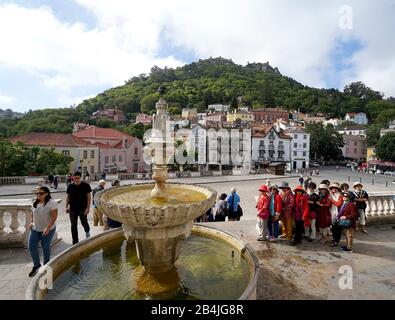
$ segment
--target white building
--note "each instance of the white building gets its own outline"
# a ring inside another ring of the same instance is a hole
[[[287,132],[292,138],[291,147],[291,166],[292,170],[303,169],[309,168],[310,158],[310,134],[298,128],[287,130]]]
[[[380,132],[380,137],[384,136],[386,134],[391,132],[395,132],[395,120],[393,120],[389,122],[389,128],[387,129],[381,129]]]
[[[361,112],[359,113],[347,113],[345,117],[345,121],[350,121],[356,124],[362,125],[366,125],[368,124],[368,120],[366,114],[366,113]]]
[[[208,106],[208,110],[214,110],[216,112],[228,112],[230,108],[230,106],[228,105],[216,104],[212,104]]]
[[[334,118],[332,119],[330,119],[323,122],[325,126],[329,124],[334,125],[332,126],[337,127],[341,125],[341,124],[345,121],[340,119]]]
[[[336,129],[340,134],[345,135],[363,136],[366,137],[366,127],[362,125],[352,124],[345,124],[347,125],[337,127]]]
[[[292,138],[288,135],[284,134],[282,131],[278,132],[273,126],[266,128],[258,127],[252,128],[252,140],[251,149],[252,153],[251,157],[252,165],[258,166],[267,164],[271,162],[281,162],[289,164],[291,160],[291,144]]]

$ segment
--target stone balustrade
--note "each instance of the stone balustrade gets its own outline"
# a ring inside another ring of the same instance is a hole
[[[13,185],[22,184],[26,184],[26,180],[24,176],[18,176],[14,177],[0,177],[0,185]]]
[[[27,228],[30,223],[32,211],[31,212],[32,199],[0,199],[0,247],[22,247],[27,248],[28,244],[28,236],[29,232]],[[52,242],[54,243],[60,240],[56,232]],[[61,199],[54,199],[60,204]]]
[[[373,193],[369,194],[369,200],[367,203],[367,207],[365,212],[367,217],[367,225],[378,224],[391,223],[395,223],[395,192],[391,193]]]

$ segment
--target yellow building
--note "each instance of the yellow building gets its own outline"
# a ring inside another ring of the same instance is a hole
[[[367,150],[367,155],[366,157],[367,161],[373,160],[377,160],[377,158],[375,152],[375,148],[373,147],[368,147]]]
[[[249,122],[253,122],[254,120],[254,115],[250,112],[242,110],[236,110],[232,113],[228,113],[227,116],[227,122],[234,122],[238,119],[240,119],[242,121]]]
[[[196,120],[198,116],[197,115],[197,109],[195,108],[185,108],[183,109],[182,110],[182,119],[192,120]]]
[[[70,173],[80,169],[84,175],[86,172],[93,173],[99,173],[100,171],[99,161],[100,157],[99,147],[91,144],[81,139],[70,134],[46,133],[27,133],[27,134],[16,136],[10,139],[11,143],[21,142],[28,146],[38,146],[41,148],[54,148],[56,152],[58,152],[64,155],[72,157],[74,159],[70,164]]]

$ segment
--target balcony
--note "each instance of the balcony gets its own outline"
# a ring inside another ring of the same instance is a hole
[[[263,151],[262,150],[264,151],[265,150],[265,146],[264,145],[260,145],[259,147],[259,151]]]
[[[269,145],[268,148],[268,150],[274,150],[275,149],[274,145]]]
[[[278,150],[284,150],[284,146],[283,145],[279,145],[278,148]]]

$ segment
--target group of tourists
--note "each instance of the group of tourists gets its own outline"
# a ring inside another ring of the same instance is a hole
[[[292,190],[287,182],[283,182],[280,186],[274,185],[270,187],[263,185],[258,189],[260,193],[256,205],[258,218],[256,226],[258,234],[258,242],[267,240],[273,242],[280,240],[289,240],[291,245],[298,245],[302,243],[303,236],[311,242],[318,240],[322,243],[330,242],[331,247],[338,247],[344,230],[345,232],[347,245],[340,248],[344,251],[352,252],[354,232],[357,228],[358,219],[363,233],[368,233],[366,229],[366,216],[365,212],[368,195],[360,182],[354,182],[352,191],[347,183],[340,184],[336,182],[331,183],[327,180],[323,180],[318,186],[312,181],[308,182],[307,189],[300,184]],[[316,238],[318,230],[320,237]]]
[[[33,267],[28,277],[33,277],[38,271],[41,266],[38,248],[40,243],[43,251],[43,264],[47,264],[50,259],[50,254],[51,242],[56,231],[56,221],[58,214],[58,203],[52,199],[51,193],[49,188],[45,186],[41,186],[36,189],[35,195],[36,197],[32,205],[31,222],[28,227],[30,231],[28,245],[28,249],[33,261]],[[79,243],[78,228],[78,218],[84,229],[86,238],[90,238],[90,228],[87,217],[92,203],[94,210],[93,218],[95,227],[99,225],[105,230],[122,226],[122,224],[109,218],[104,216],[96,206],[94,199],[95,194],[105,188],[106,183],[103,179],[99,181],[99,185],[93,190],[93,195],[89,183],[82,181],[80,172],[75,172],[70,182],[67,186],[65,210],[69,216],[71,227],[72,241],[73,245]],[[111,187],[116,187],[120,186],[120,180],[114,180]]]
[[[240,197],[237,193],[235,188],[231,188],[230,194],[222,193],[218,198],[216,202],[214,207],[209,209],[203,216],[197,218],[194,222],[221,222],[226,221],[226,218],[228,218],[228,221],[240,221],[241,216],[243,216],[243,211],[240,205]]]

